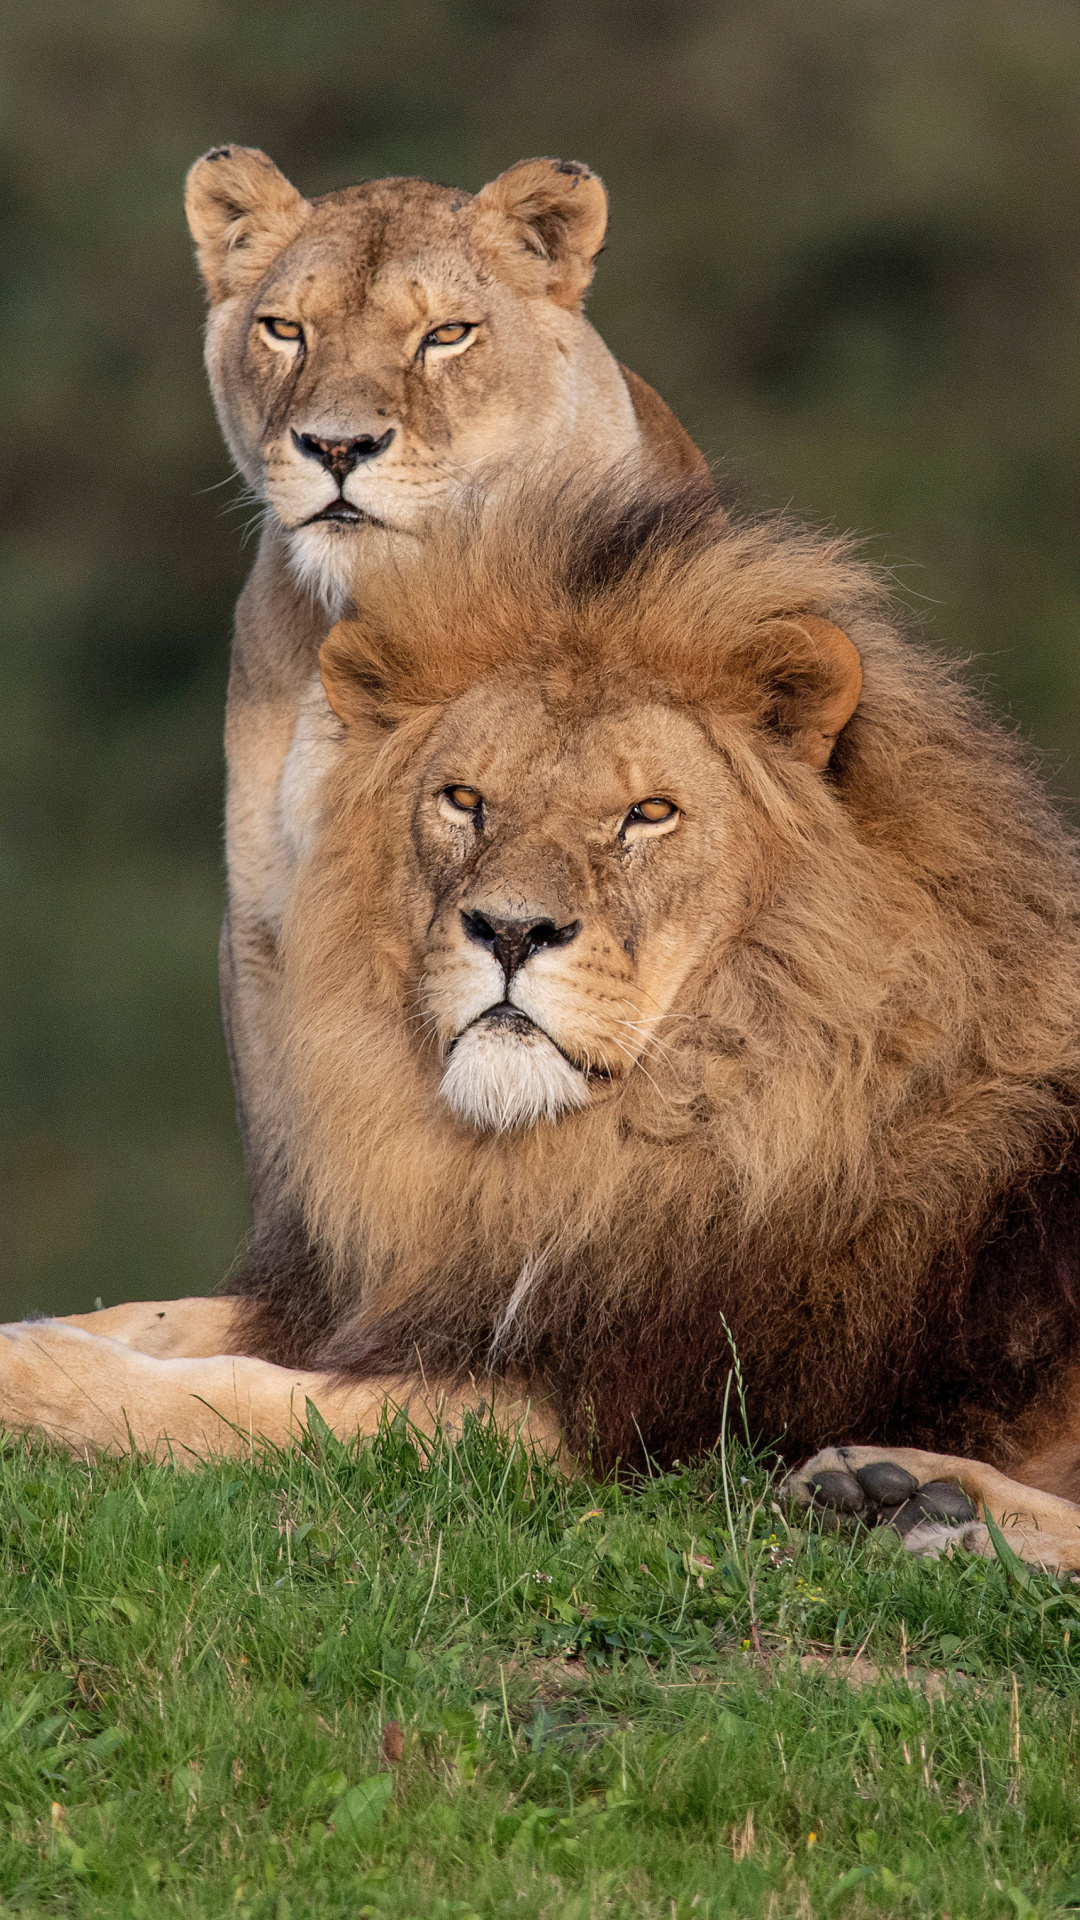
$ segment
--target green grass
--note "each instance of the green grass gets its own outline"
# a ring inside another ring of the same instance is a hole
[[[424,1464],[400,1424],[367,1447],[346,1449],[319,1431],[302,1452],[190,1471],[127,1461],[84,1465],[11,1441],[0,1455],[0,1893],[5,1911],[86,1915],[383,1916],[741,1916],[1045,1914],[1066,1901],[1080,1854],[1080,1592],[979,1560],[914,1564],[892,1538],[788,1533],[761,1467],[745,1456],[622,1486],[563,1482],[478,1423]],[[845,1656],[863,1650],[852,1671],[873,1684],[845,1682]]]

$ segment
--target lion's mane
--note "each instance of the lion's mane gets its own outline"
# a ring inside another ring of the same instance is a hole
[[[988,717],[951,665],[902,630],[873,575],[842,541],[776,521],[739,522],[697,484],[676,493],[528,502],[488,530],[449,531],[415,568],[367,583],[353,666],[373,704],[370,738],[346,742],[284,938],[285,1050],[291,1105],[276,1229],[256,1248],[243,1283],[257,1350],[349,1372],[447,1375],[504,1370],[554,1397],[574,1445],[593,1435],[603,1455],[677,1456],[716,1439],[735,1343],[754,1425],[792,1451],[852,1437],[910,1439],[1006,1459],[1044,1406],[1073,1347],[1078,1256],[1074,1146],[1080,1090],[1080,891],[1075,848],[1018,744]],[[415,1008],[416,965],[403,922],[399,876],[416,750],[443,704],[488,676],[542,673],[563,689],[578,678],[615,705],[660,697],[702,716],[737,775],[755,879],[743,932],[690,978],[654,1047],[611,1097],[551,1124],[492,1138],[460,1127],[441,1105]],[[787,751],[783,721],[799,667],[761,649],[769,621],[810,610],[843,627],[862,654],[864,692],[823,776]]]

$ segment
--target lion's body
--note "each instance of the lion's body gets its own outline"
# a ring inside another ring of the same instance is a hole
[[[210,299],[206,359],[219,420],[239,470],[268,509],[259,555],[238,605],[226,725],[228,910],[221,946],[222,1002],[256,1220],[267,1205],[283,1138],[274,1060],[278,936],[306,823],[330,755],[316,656],[329,624],[388,550],[411,548],[481,470],[492,483],[539,459],[552,469],[595,471],[616,463],[674,475],[703,464],[694,446],[657,394],[617,364],[580,310],[607,214],[603,188],[583,167],[524,162],[476,196],[409,179],[373,181],[307,203],[261,154],[235,147],[217,150],[192,169],[187,206]],[[454,346],[418,351],[426,327],[460,318],[479,323],[466,352]],[[348,473],[324,467],[311,448],[337,444],[366,448]],[[300,342],[267,337],[267,313],[303,330]],[[349,510],[350,519],[311,522],[329,503]]]
[[[220,1306],[174,1308],[172,1330],[133,1307],[102,1323],[12,1329],[0,1348],[0,1400],[12,1419],[94,1445],[170,1431],[197,1454],[229,1437],[294,1432],[309,1397],[340,1432],[368,1431],[389,1397],[455,1417],[482,1394],[541,1438],[605,1460],[682,1457],[718,1438],[737,1349],[751,1423],[790,1456],[830,1441],[817,1466],[856,1474],[884,1456],[919,1480],[958,1478],[1034,1561],[1080,1568],[1080,1355],[1080,870],[1075,849],[1023,758],[944,665],[898,632],[844,545],[774,524],[738,527],[701,487],[631,498],[519,500],[503,521],[448,522],[416,558],[367,577],[362,614],[335,627],[320,655],[337,744],[300,855],[282,930],[279,1052],[284,1144],[271,1216],[230,1310],[227,1361],[191,1359],[221,1341]],[[986,1528],[966,1529],[962,1544],[992,1552]]]
[[[1074,1146],[1080,1097],[1080,894],[1074,850],[1016,750],[938,663],[882,622],[868,577],[827,543],[770,529],[730,531],[706,509],[703,531],[660,533],[612,584],[572,594],[548,554],[581,540],[571,525],[492,561],[445,551],[409,577],[407,622],[397,626],[385,586],[353,640],[361,673],[370,652],[389,662],[383,699],[410,744],[394,762],[378,716],[351,729],[285,933],[292,1225],[256,1260],[251,1345],[308,1366],[451,1377],[509,1364],[557,1407],[577,1446],[591,1427],[605,1455],[681,1455],[716,1438],[735,1339],[755,1426],[793,1450],[859,1436],[981,1452],[1012,1467],[1044,1442],[1074,1353],[1080,1241]],[[573,946],[541,957],[544,1025],[568,1054],[604,1058],[615,1075],[577,1112],[495,1135],[461,1123],[442,1096],[457,995],[474,992],[454,923],[465,889],[528,898],[531,911],[585,922]],[[810,607],[841,621],[863,656],[863,695],[824,776],[751,721],[755,644],[768,668],[767,618]],[[481,787],[528,796],[490,870],[441,869],[416,822],[430,757]],[[585,829],[620,750],[648,791],[680,781],[687,794],[679,839],[653,847],[625,899]],[[528,824],[545,793],[559,826]],[[338,679],[348,674],[348,627],[336,646]]]

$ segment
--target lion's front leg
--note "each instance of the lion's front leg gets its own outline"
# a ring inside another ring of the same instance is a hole
[[[784,1489],[804,1506],[874,1524],[893,1524],[914,1553],[938,1552],[950,1544],[993,1558],[993,1542],[981,1516],[988,1513],[1019,1557],[1054,1571],[1080,1571],[1080,1505],[1019,1483],[982,1462],[915,1449],[857,1446],[823,1449],[788,1478]]]
[[[37,1430],[78,1453],[138,1451],[161,1458],[171,1451],[179,1459],[248,1452],[260,1439],[284,1445],[299,1431],[310,1397],[333,1425],[342,1411],[324,1376],[236,1356],[163,1359],[137,1351],[122,1340],[104,1337],[58,1321],[11,1324],[0,1329],[0,1425],[9,1430]],[[362,1424],[370,1409],[358,1399],[355,1423]]]
[[[191,1461],[215,1456],[245,1454],[263,1444],[287,1446],[302,1433],[309,1399],[339,1438],[373,1434],[387,1411],[403,1406],[416,1426],[430,1434],[440,1425],[459,1430],[463,1414],[488,1400],[501,1424],[520,1432],[531,1442],[555,1453],[559,1443],[558,1425],[544,1410],[480,1384],[467,1392],[434,1385],[385,1380],[341,1384],[320,1373],[280,1367],[242,1355],[158,1360],[123,1344],[55,1321],[0,1327],[0,1425],[9,1430],[36,1430],[77,1452],[142,1453]]]
[[[135,1351],[162,1359],[206,1357],[242,1351],[236,1344],[237,1300],[227,1297],[192,1297],[171,1301],[137,1302],[59,1318],[58,1324],[78,1328],[92,1335],[118,1341]],[[46,1322],[31,1324],[40,1329]]]

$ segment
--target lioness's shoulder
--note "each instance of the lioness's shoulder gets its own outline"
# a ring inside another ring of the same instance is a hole
[[[649,384],[625,365],[619,363],[622,376],[627,386],[644,445],[650,450],[655,472],[663,478],[678,479],[709,471],[705,457],[667,404]]]

